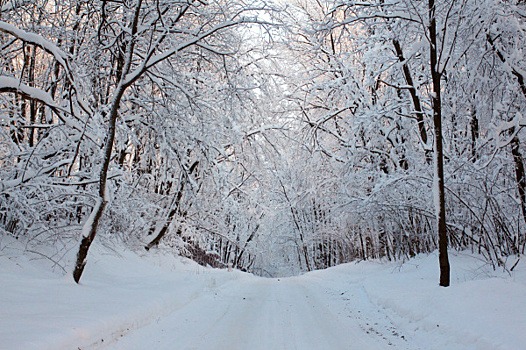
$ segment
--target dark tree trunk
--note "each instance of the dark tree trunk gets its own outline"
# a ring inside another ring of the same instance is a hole
[[[79,283],[81,277],[86,263],[86,260],[89,249],[96,235],[98,226],[102,217],[105,208],[108,201],[106,193],[107,181],[108,173],[116,131],[116,123],[120,102],[126,88],[120,85],[117,92],[110,112],[106,143],[105,144],[104,155],[99,177],[99,183],[98,202],[84,226],[84,230],[88,230],[89,233],[83,232],[84,235],[81,242],[77,256],[77,260],[73,275],[75,282]]]
[[[116,125],[120,104],[126,90],[132,83],[132,81],[125,82],[126,73],[130,70],[134,49],[134,37],[137,32],[139,16],[141,9],[142,0],[139,0],[136,5],[133,19],[130,28],[130,36],[127,43],[126,58],[126,66],[119,78],[119,83],[112,99],[109,117],[107,133],[104,148],[104,153],[99,178],[99,187],[97,203],[84,226],[83,235],[77,256],[77,259],[73,275],[75,282],[79,283],[81,277],[84,270],[89,249],[97,233],[97,229],[108,201],[107,194],[107,184],[108,172],[115,139]]]
[[[439,66],[437,51],[437,36],[436,25],[435,0],[429,0],[429,27],[430,49],[430,64],[433,87],[432,103],[433,117],[433,122],[435,133],[435,180],[434,189],[438,237],[439,241],[440,286],[447,287],[450,285],[450,268],[448,254],[448,244],[445,205],[445,196],[443,150],[443,143],[441,99],[441,77],[442,73],[439,70]]]
[[[96,235],[98,223],[99,223],[107,203],[106,201],[99,201],[94,208],[92,213],[89,218],[90,224],[89,232],[87,236],[83,236],[82,238],[77,256],[77,260],[73,275],[75,282],[78,284],[83,273],[86,262],[87,255],[90,247]]]
[[[476,162],[477,158],[477,152],[476,147],[477,141],[479,137],[479,125],[475,107],[474,106],[471,115],[470,125],[471,129],[471,148],[472,162]]]

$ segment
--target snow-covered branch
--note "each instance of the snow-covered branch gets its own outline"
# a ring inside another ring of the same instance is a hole
[[[0,21],[0,31],[11,35],[27,43],[32,44],[41,48],[47,52],[54,56],[57,61],[65,70],[69,72],[68,55],[61,49],[53,43],[40,35],[33,33],[28,32],[18,28],[15,26],[3,21]]]
[[[81,132],[85,133],[87,137],[96,143],[97,137],[86,131],[86,125],[82,121],[71,118],[71,111],[57,104],[48,92],[45,91],[38,88],[32,87],[20,82],[18,79],[6,76],[0,76],[0,93],[16,93],[22,96],[26,99],[42,103],[53,111],[63,123]],[[72,115],[76,118],[78,116]]]

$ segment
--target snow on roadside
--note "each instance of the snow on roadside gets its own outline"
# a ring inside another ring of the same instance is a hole
[[[341,294],[357,284],[362,288],[367,299],[384,311],[398,327],[397,333],[403,331],[406,337],[421,349],[442,349],[513,350],[526,348],[526,271],[525,264],[521,262],[511,274],[504,271],[495,271],[477,256],[465,253],[450,252],[453,279],[449,288],[438,287],[438,255],[420,256],[403,264],[397,263],[384,264],[376,262],[362,262],[343,265],[324,271],[318,271],[314,274],[328,281]]]
[[[53,273],[25,257],[12,257],[0,256],[0,337],[0,349],[83,349],[93,349],[105,342],[110,342],[134,329],[140,328],[178,309],[195,298],[243,275],[240,271],[231,273],[204,268],[191,261],[167,255],[156,254],[151,252],[142,257],[132,252],[126,252],[117,257],[101,247],[95,247],[90,253],[88,264],[80,286],[75,284],[70,274],[64,276]]]
[[[89,260],[81,285],[76,285],[69,274],[65,276],[50,272],[45,265],[22,256],[0,256],[0,349],[96,349],[126,335],[130,331],[150,325],[202,298],[218,298],[216,292],[221,290],[236,291],[236,282],[256,278],[245,273],[204,268],[190,261],[153,252],[140,256],[132,251],[117,255],[97,246],[90,254]],[[376,334],[389,342],[393,349],[445,349],[452,350],[481,349],[512,350],[524,348],[526,341],[526,266],[522,261],[511,275],[500,271],[494,271],[478,258],[468,254],[451,252],[452,284],[449,288],[438,287],[438,260],[436,255],[420,256],[405,263],[360,262],[347,264],[293,278],[316,293],[315,297],[325,303],[329,313],[355,320],[366,334]]]

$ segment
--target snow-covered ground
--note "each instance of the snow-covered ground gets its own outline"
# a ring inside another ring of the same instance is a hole
[[[526,269],[521,261],[512,274],[492,270],[478,257],[465,253],[451,253],[452,287],[438,288],[437,256],[433,255],[419,257],[403,264],[371,262],[352,263],[291,278],[266,279],[235,271],[218,270],[201,267],[190,261],[151,252],[142,257],[129,251],[118,256],[97,246],[91,254],[81,285],[76,285],[69,274],[64,276],[50,270],[45,261],[0,253],[0,349],[171,349],[358,349],[506,349],[526,349]]]

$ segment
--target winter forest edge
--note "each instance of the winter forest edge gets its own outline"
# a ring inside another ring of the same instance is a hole
[[[440,250],[441,286],[449,285],[448,249],[478,251],[492,266],[513,270],[526,248],[526,181],[524,165],[526,86],[525,54],[526,14],[525,3],[490,0],[401,0],[370,2],[296,0],[275,2],[226,0],[214,1],[140,0],[106,1],[0,0],[0,251],[7,237],[22,242],[27,254],[39,254],[65,267],[79,282],[93,241],[145,251],[162,246],[205,265],[224,267],[228,265],[263,276],[291,275],[362,259],[406,260],[418,254]],[[73,249],[76,253],[76,263],[62,260]]]

